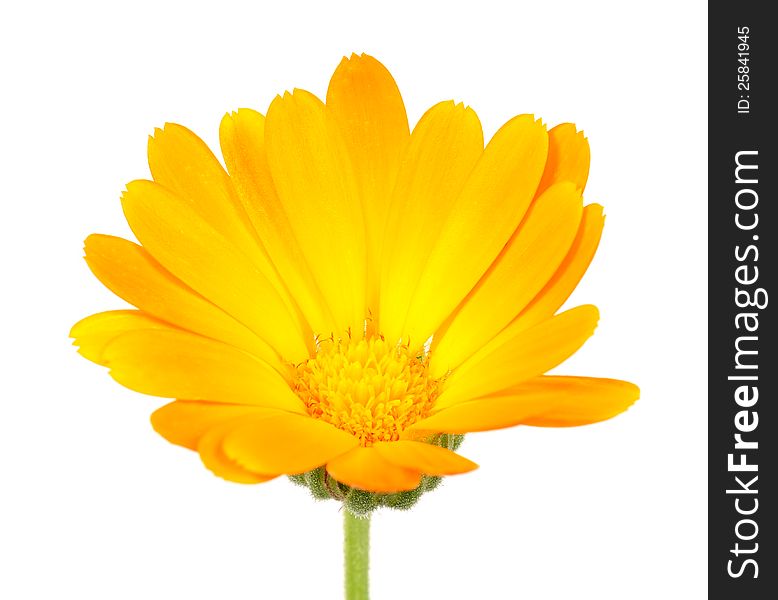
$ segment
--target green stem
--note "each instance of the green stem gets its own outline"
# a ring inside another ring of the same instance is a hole
[[[344,508],[344,546],[345,568],[345,600],[369,600],[368,570],[369,566],[369,547],[370,517],[356,517],[351,512]]]

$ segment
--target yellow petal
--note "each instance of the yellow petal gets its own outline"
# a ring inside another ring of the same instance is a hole
[[[312,331],[318,333],[335,331],[336,327],[333,318],[304,257],[276,191],[267,160],[264,138],[265,118],[258,112],[248,109],[241,109],[234,113],[225,115],[220,125],[220,142],[226,165],[239,198],[272,262]]]
[[[342,141],[336,133],[334,124],[328,123],[323,104],[314,96],[302,90],[277,98],[270,104],[265,123],[265,139],[268,161],[278,195],[304,256],[337,323],[342,329],[335,332],[314,332],[326,335],[332,333],[341,336],[346,328],[362,333],[366,314],[365,296],[366,286],[366,269],[364,221],[352,169]]]
[[[639,398],[639,389],[633,384],[619,380],[577,377],[544,376],[530,380],[503,392],[491,396],[457,404],[439,411],[431,416],[414,424],[411,428],[423,431],[431,431],[451,433],[462,433],[491,430],[523,424],[536,426],[559,427],[584,425],[608,419],[624,411]]]
[[[419,471],[399,466],[383,458],[374,447],[359,447],[328,462],[326,469],[337,481],[362,490],[388,493],[415,489],[420,484],[421,476]]]
[[[273,479],[277,475],[271,475],[256,473],[244,468],[225,454],[223,447],[225,437],[231,433],[237,425],[241,423],[241,419],[237,418],[218,425],[208,430],[199,440],[197,449],[204,465],[216,475],[227,480],[239,483],[261,483]]]
[[[423,270],[409,310],[404,333],[412,340],[426,340],[472,289],[496,258],[518,226],[533,198],[544,167],[547,151],[547,134],[544,126],[529,115],[522,115],[509,121],[496,133],[473,170],[450,211]]]
[[[375,311],[378,301],[378,274],[389,207],[403,152],[410,135],[404,104],[394,79],[385,67],[373,57],[364,54],[343,59],[333,75],[327,92],[326,109],[341,133],[354,171],[365,218],[368,276],[368,305]]]
[[[433,250],[454,202],[483,151],[483,136],[480,123],[475,112],[461,105],[443,101],[427,111],[414,129],[404,156],[394,191],[386,228],[386,242],[381,263],[379,318],[378,328],[392,343],[404,337],[404,327],[410,304],[427,260]],[[411,344],[421,346],[426,338],[412,339]]]
[[[193,210],[213,228],[227,239],[247,257],[273,286],[289,310],[294,313],[296,307],[286,290],[284,281],[280,278],[256,233],[239,199],[228,175],[206,144],[191,131],[180,125],[168,123],[163,130],[157,129],[148,146],[149,164],[155,181],[189,204]],[[306,337],[311,337],[310,332],[305,331]]]
[[[576,237],[565,258],[551,279],[526,308],[521,312],[512,325],[517,329],[528,328],[546,319],[555,313],[565,302],[578,284],[585,273],[595,253],[600,240],[604,223],[601,206],[593,204],[584,207],[583,216]]]
[[[167,123],[163,129],[156,129],[154,136],[149,138],[148,149],[149,164],[154,181],[166,188],[187,202],[195,212],[217,231],[230,240],[250,257],[261,251],[252,235],[252,228],[236,196],[229,177],[206,144],[193,132],[179,124]]]
[[[282,370],[278,355],[271,347],[250,330],[177,279],[159,265],[142,247],[127,240],[111,236],[94,234],[88,237],[85,243],[86,261],[97,278],[116,295],[147,313],[179,327],[228,343],[246,351],[266,361],[277,369]]]
[[[453,372],[444,383],[443,389],[435,404],[438,409],[500,391],[542,374],[561,363],[578,350],[594,331],[599,317],[596,307],[589,305],[582,305],[551,318],[529,329],[516,330],[515,322],[500,333],[490,342]]]
[[[74,325],[70,332],[70,337],[74,338],[74,345],[78,346],[78,352],[87,359],[98,364],[105,364],[103,360],[103,351],[108,344],[121,334],[131,331],[146,329],[169,329],[168,325],[142,312],[133,310],[114,310],[95,314],[85,318]]]
[[[217,426],[240,417],[261,415],[266,414],[269,410],[257,406],[176,400],[156,410],[151,416],[151,422],[154,429],[169,442],[191,449],[196,450],[200,439],[211,429]]]
[[[231,346],[184,331],[168,330],[143,330],[123,334],[110,343],[103,352],[103,360],[111,369],[110,374],[121,384],[136,391],[156,396],[262,406],[301,413],[305,412],[302,402],[291,390],[281,376],[265,363]]]
[[[478,465],[448,449],[417,441],[403,441],[379,442],[374,447],[380,456],[395,465],[430,475],[450,475],[468,472],[476,469]]]
[[[565,123],[556,126],[549,131],[549,144],[548,157],[543,175],[537,193],[540,194],[552,185],[559,182],[566,181],[572,182],[581,192],[585,187],[588,177],[590,162],[590,151],[588,141],[582,132],[577,132],[574,124]]]
[[[582,214],[581,193],[570,183],[555,184],[533,203],[525,219],[490,268],[441,331],[435,334],[431,355],[430,376],[440,378],[480,348],[515,318],[522,308],[528,304],[549,280],[567,253],[576,235]]]
[[[244,254],[200,217],[184,202],[157,184],[145,181],[136,181],[129,184],[122,200],[125,215],[134,233],[152,256],[171,273],[249,328],[279,352],[284,359],[295,362],[306,359],[309,353],[299,320],[289,310],[278,291]]]
[[[358,440],[353,436],[323,421],[306,416],[295,415],[287,413],[278,413],[247,418],[224,439],[224,453],[240,465],[252,471],[283,474],[300,474],[323,465],[328,461],[349,451],[358,445]]]

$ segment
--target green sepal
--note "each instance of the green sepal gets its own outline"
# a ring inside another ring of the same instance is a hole
[[[308,487],[306,480],[306,474],[298,474],[296,475],[287,475],[288,479],[294,484],[303,487]]]
[[[439,486],[443,479],[442,477],[438,476],[433,476],[424,475],[422,478],[420,487],[422,488],[424,492],[432,491]]]
[[[346,495],[344,502],[344,507],[352,514],[359,517],[369,516],[378,505],[378,494],[369,492],[355,488],[351,488]]]
[[[381,504],[384,506],[398,510],[408,510],[416,504],[424,492],[423,485],[421,485],[413,490],[405,491],[392,494],[384,495]]]
[[[464,434],[441,434],[438,439],[433,442],[435,444],[453,451],[456,451],[461,445],[464,439]]]
[[[326,472],[324,467],[320,467],[311,471],[307,472],[304,476],[307,486],[310,490],[313,497],[318,500],[323,500],[331,498],[331,496],[325,482]]]

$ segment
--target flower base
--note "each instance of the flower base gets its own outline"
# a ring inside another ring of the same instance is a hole
[[[322,466],[302,474],[289,476],[290,480],[296,484],[309,489],[313,497],[318,500],[334,499],[342,502],[345,509],[352,515],[358,517],[367,517],[377,508],[384,507],[400,510],[406,510],[415,505],[423,494],[437,488],[442,481],[442,477],[423,475],[419,486],[412,490],[390,493],[371,492],[352,487],[339,482],[327,473],[326,468]],[[464,440],[464,435],[444,434],[435,437],[430,443],[456,451]]]

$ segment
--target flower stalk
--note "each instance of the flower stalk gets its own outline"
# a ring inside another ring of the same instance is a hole
[[[368,576],[369,564],[369,550],[370,516],[356,516],[344,508],[344,545],[345,579],[345,600],[369,600],[369,580]]]

